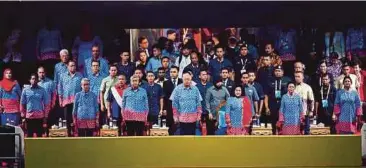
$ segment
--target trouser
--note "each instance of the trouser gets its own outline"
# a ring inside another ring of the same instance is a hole
[[[215,135],[226,135],[227,133],[227,127],[222,127],[224,128],[219,128],[215,131]]]
[[[120,135],[122,135],[123,131],[122,125],[121,124],[122,120],[121,117],[113,117],[112,115],[112,120],[116,120],[117,125],[118,129],[119,136]]]
[[[9,123],[9,124],[17,126],[20,124],[20,113],[1,113],[0,116],[1,119],[0,122],[1,125],[6,125],[8,121]]]
[[[127,133],[128,136],[143,136],[143,132],[145,127],[145,123],[140,121],[126,121]]]
[[[100,126],[102,126],[106,124],[108,125],[107,120],[107,111],[103,111],[101,110],[101,106],[99,105],[100,112],[99,115],[99,122]]]
[[[175,135],[176,132],[178,128],[177,123],[176,125],[173,118],[168,112],[167,116],[162,116],[162,119],[166,119],[167,121],[167,126],[169,127],[168,131],[169,135]]]
[[[208,135],[215,135],[215,132],[217,128],[216,125],[216,121],[215,119],[211,120],[207,118],[206,120],[207,134]]]
[[[275,109],[276,110],[271,110],[270,118],[272,127],[272,134],[275,135],[278,133],[276,132],[280,130],[277,129],[276,123],[277,124],[279,117],[279,112],[277,108],[277,110]]]
[[[148,121],[151,125],[158,124],[158,120],[159,116],[157,115],[148,114]]]
[[[71,104],[69,104],[64,107],[63,106],[63,110],[64,114],[63,119],[66,119],[68,134],[69,137],[71,137],[73,132],[73,125],[72,127],[73,123],[73,118],[72,114],[73,108],[73,103]]]
[[[310,133],[310,126],[311,122],[310,124],[310,119],[309,115],[305,115],[305,117],[304,124],[300,127],[302,127],[301,130],[301,132],[304,131],[304,135],[309,135]]]
[[[180,122],[180,135],[195,135],[196,127],[196,122],[190,123],[184,123]]]
[[[43,120],[41,119],[26,119],[27,132],[27,136],[29,137],[33,137],[34,135],[35,133],[36,135],[36,137],[42,137],[42,135],[44,131],[43,124]]]
[[[325,114],[318,114],[317,119],[317,124],[322,123],[325,125],[323,126],[330,127],[330,133],[332,134],[336,134],[335,123],[332,119],[332,114],[329,115]],[[321,112],[323,112],[322,110]]]
[[[78,136],[81,137],[92,137],[95,130],[96,129],[88,128],[79,128],[78,131]]]

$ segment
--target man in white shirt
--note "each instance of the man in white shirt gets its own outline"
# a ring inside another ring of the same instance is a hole
[[[344,88],[343,81],[344,77],[349,76],[351,79],[352,80],[351,89],[357,90],[360,86],[358,79],[357,81],[357,76],[353,74],[350,73],[350,65],[347,63],[345,63],[342,67],[342,73],[335,81],[335,88],[338,89],[342,89]]]
[[[313,115],[314,107],[314,96],[312,88],[308,85],[309,84],[304,83],[304,75],[302,71],[298,71],[294,73],[296,85],[295,92],[297,93],[302,97],[303,103],[303,113],[305,113],[305,123],[304,134],[308,135],[310,131],[310,117],[314,116]]]

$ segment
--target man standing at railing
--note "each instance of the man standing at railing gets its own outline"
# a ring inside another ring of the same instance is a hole
[[[44,88],[40,87],[37,83],[38,83],[38,78],[36,74],[32,74],[30,80],[30,86],[25,86],[25,87],[22,93],[20,103],[21,101],[21,106],[20,106],[22,121],[26,123],[27,131],[27,135],[32,138],[35,133],[37,137],[42,137],[45,128],[47,128],[47,120],[50,107],[50,100]]]
[[[196,122],[200,122],[202,112],[202,108],[201,104],[202,98],[197,87],[191,85],[192,76],[187,72],[183,74],[183,85],[178,85],[174,90],[170,98],[172,102],[173,116],[175,123],[180,125],[180,131],[181,135],[195,135],[196,126]]]
[[[149,108],[148,103],[148,99],[146,90],[140,87],[139,86],[140,79],[137,75],[133,75],[130,80],[132,86],[126,89],[125,89],[123,94],[122,101],[122,106],[121,110],[122,114],[122,122],[126,122],[127,132],[128,136],[142,136],[145,126],[147,126],[147,117]]]
[[[90,90],[90,83],[89,79],[85,78],[84,77],[81,81],[81,83],[82,91],[77,93],[76,94],[72,113],[73,115],[73,119],[75,127],[75,136],[89,137],[97,135],[97,131],[99,127],[99,111],[98,98],[96,94],[91,91]]]
[[[314,107],[314,96],[312,88],[308,85],[309,84],[304,83],[304,76],[303,72],[299,71],[296,71],[294,77],[295,75],[295,79],[296,85],[295,92],[299,94],[302,98],[303,106],[303,110],[305,113],[305,122],[303,130],[304,130],[304,134],[307,135],[310,133],[310,118],[313,117]]]
[[[69,61],[68,66],[68,72],[64,73],[60,76],[60,82],[59,80],[58,90],[60,107],[63,108],[64,114],[63,118],[67,120],[67,123],[68,133],[70,137],[71,135],[72,117],[72,111],[76,93],[80,92],[81,90],[80,84],[82,77],[81,73],[77,72],[76,71],[76,65],[75,61]]]

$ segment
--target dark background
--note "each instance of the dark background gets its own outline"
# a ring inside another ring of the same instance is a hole
[[[0,59],[4,54],[4,42],[13,28],[18,27],[23,31],[23,40],[21,49],[23,56],[23,62],[20,68],[26,72],[35,72],[37,64],[35,57],[36,37],[37,33],[45,24],[46,17],[50,18],[63,34],[63,38],[64,48],[71,50],[74,39],[79,33],[80,25],[84,22],[88,21],[92,24],[94,35],[98,35],[102,38],[104,46],[104,52],[108,51],[108,45],[111,44],[115,36],[121,36],[127,49],[129,49],[129,38],[128,34],[121,34],[123,28],[174,28],[189,27],[194,28],[209,27],[214,28],[264,26],[268,25],[277,24],[285,25],[291,27],[309,26],[316,27],[334,27],[341,28],[360,25],[366,25],[366,15],[363,13],[366,8],[366,2],[262,2],[211,2],[207,1],[193,2],[141,2],[0,2]],[[0,67],[1,73],[4,66]]]

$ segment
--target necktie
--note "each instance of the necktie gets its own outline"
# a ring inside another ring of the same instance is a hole
[[[173,88],[176,87],[176,79],[173,79]]]

